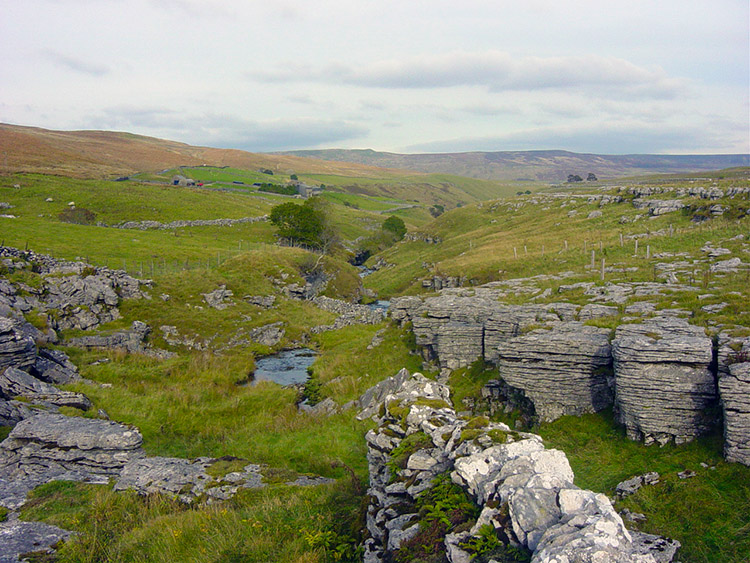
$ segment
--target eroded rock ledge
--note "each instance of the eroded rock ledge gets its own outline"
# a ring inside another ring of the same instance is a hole
[[[361,418],[373,417],[380,427],[367,433],[371,504],[368,509],[367,528],[371,537],[365,541],[364,562],[369,563],[389,562],[398,550],[411,548],[426,540],[427,520],[417,508],[420,498],[446,475],[480,507],[479,517],[464,532],[449,531],[440,545],[449,563],[468,563],[472,557],[472,539],[490,530],[503,545],[497,552],[510,548],[531,551],[532,563],[558,563],[576,561],[595,561],[599,563],[651,563],[671,561],[679,544],[670,540],[628,531],[606,496],[578,488],[573,483],[574,476],[564,452],[545,448],[541,438],[534,434],[515,432],[502,423],[492,423],[483,417],[467,420],[459,417],[451,406],[448,387],[402,369],[397,375],[376,385],[361,397]]]

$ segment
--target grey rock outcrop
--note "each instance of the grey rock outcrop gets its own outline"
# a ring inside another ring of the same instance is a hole
[[[211,307],[218,310],[224,310],[235,303],[230,299],[234,295],[231,290],[227,290],[226,286],[222,286],[212,292],[202,294],[205,302]]]
[[[116,477],[131,459],[143,457],[141,433],[137,430],[111,421],[66,416],[58,414],[39,414],[19,422],[13,429],[7,439],[0,443],[0,477],[7,479],[39,478],[43,476],[48,480],[61,475],[77,474],[83,478],[97,478],[106,482],[109,477]]]
[[[391,300],[391,317],[402,323],[411,322],[418,346],[422,347],[426,359],[439,361],[441,367],[452,369],[468,366],[479,358],[493,363],[497,358],[497,347],[503,341],[519,335],[525,329],[535,324],[559,321],[570,316],[569,307],[562,307],[559,313],[555,309],[559,304],[514,306],[498,303],[490,291],[485,295],[461,295],[444,291],[440,296],[423,299],[411,296]]]
[[[71,536],[72,532],[47,524],[39,522],[28,522],[16,520],[11,522],[0,522],[0,563],[15,563],[29,560],[21,556],[28,553],[39,553],[50,554],[54,552],[54,546],[60,542],[66,540]]]
[[[200,458],[193,460],[178,458],[156,457],[134,459],[124,466],[114,490],[133,490],[142,495],[160,493],[178,497],[182,502],[191,503],[198,499],[227,500],[242,488],[259,488],[265,486],[259,465],[247,463],[240,471],[229,472],[220,477],[209,475],[210,467],[220,460],[212,458]]]
[[[34,405],[53,405],[58,407],[67,406],[87,410],[92,406],[91,401],[84,394],[67,391],[63,391],[52,385],[42,381],[25,372],[13,367],[8,367],[0,375],[0,397],[9,400],[19,397],[23,397]]]
[[[728,373],[723,374],[719,380],[719,390],[724,413],[724,435],[725,439],[724,452],[727,461],[737,462],[750,466],[750,362],[735,363],[728,366]]]
[[[613,403],[613,379],[611,369],[612,358],[608,330],[584,325],[578,322],[557,323],[549,330],[540,329],[501,342],[497,348],[498,358],[496,362],[500,375],[506,383],[522,391],[533,403],[537,414],[542,421],[552,421],[564,415],[577,415],[600,411]]]
[[[448,533],[444,538],[445,556],[450,563],[468,562],[472,557],[467,541],[484,526],[490,525],[502,543],[531,551],[533,563],[558,563],[568,561],[594,561],[602,563],[652,563],[671,560],[678,543],[663,539],[631,535],[606,496],[577,488],[573,483],[574,476],[564,452],[545,449],[541,438],[533,434],[513,432],[504,424],[480,420],[468,421],[457,416],[447,400],[449,389],[418,374],[411,375],[403,369],[395,377],[380,383],[361,397],[362,417],[372,414],[380,427],[367,433],[371,504],[368,508],[367,527],[371,537],[365,542],[364,562],[388,561],[405,542],[418,541],[421,529],[420,514],[414,510],[416,500],[434,485],[436,477],[446,474],[479,505],[481,512],[468,531]],[[655,557],[660,548],[668,557]]]
[[[16,285],[4,280],[0,281],[0,312],[6,308],[18,316],[34,310],[47,317],[47,323],[53,330],[66,329],[87,330],[120,318],[118,303],[120,299],[133,299],[150,298],[142,289],[151,282],[133,278],[123,271],[91,266],[83,262],[72,262],[59,260],[46,255],[0,246],[0,257],[8,260],[11,270],[21,270],[32,271],[39,275],[39,284],[33,287],[22,284]]]
[[[102,335],[89,335],[71,338],[65,340],[64,345],[90,349],[94,348],[112,349],[114,350],[119,349],[124,350],[130,353],[145,353],[149,350],[145,342],[151,330],[148,325],[140,321],[134,321],[130,329]]]
[[[381,309],[373,309],[365,305],[356,304],[341,300],[323,296],[319,296],[312,299],[312,302],[318,307],[326,311],[339,315],[332,325],[321,325],[313,328],[312,333],[318,333],[330,330],[336,330],[357,324],[377,324],[381,322],[385,319],[385,311]]]
[[[629,438],[643,441],[648,444],[655,441],[662,444],[673,440],[677,443],[683,443],[710,430],[716,423],[705,414],[717,402],[716,382],[709,368],[712,358],[712,342],[701,328],[688,324],[684,319],[669,317],[657,317],[638,324],[619,325],[612,345],[616,383],[615,405],[620,422],[625,425]]]
[[[12,366],[23,369],[33,367],[37,353],[36,344],[32,338],[24,335],[20,328],[20,323],[11,319],[4,317],[0,317],[0,370],[8,366]]]
[[[63,351],[46,349],[40,348],[38,352],[32,372],[37,378],[48,383],[57,384],[66,384],[82,380],[77,367],[72,363],[67,355]]]

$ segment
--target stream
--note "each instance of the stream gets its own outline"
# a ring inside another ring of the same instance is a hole
[[[261,358],[256,361],[256,369],[252,377],[253,383],[261,380],[274,382],[283,386],[304,383],[308,380],[307,368],[314,362],[317,356],[317,352],[307,348],[284,350],[276,354]]]

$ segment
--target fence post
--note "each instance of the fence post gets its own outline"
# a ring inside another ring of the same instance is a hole
[[[634,256],[637,256],[638,252],[638,240],[636,237],[635,241],[635,245]]]
[[[595,266],[595,250],[592,250],[591,253],[591,269],[594,270]]]
[[[514,254],[514,258],[517,259],[518,255],[517,257],[517,251],[516,247],[513,247]]]
[[[601,263],[601,280],[603,281],[605,278],[605,260],[606,259],[602,258]]]

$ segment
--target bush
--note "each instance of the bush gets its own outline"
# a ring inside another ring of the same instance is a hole
[[[96,222],[96,213],[84,208],[71,207],[62,211],[58,216],[58,219],[63,222],[82,225],[94,225]]]

